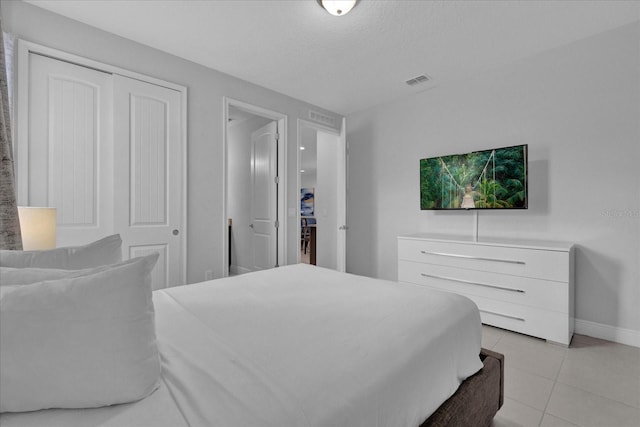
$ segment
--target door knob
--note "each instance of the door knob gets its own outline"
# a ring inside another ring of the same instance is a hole
[[[254,228],[254,224],[249,224],[249,227],[253,229]]]
[[[178,229],[174,229],[172,232],[173,235],[175,236],[179,235],[179,231]]]

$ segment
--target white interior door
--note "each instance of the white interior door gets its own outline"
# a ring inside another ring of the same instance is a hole
[[[337,269],[337,245],[339,224],[337,214],[338,174],[337,149],[339,136],[333,133],[318,131],[316,135],[317,145],[317,181],[315,186],[314,203],[314,214],[316,222],[316,237],[315,241],[316,265],[327,268]]]
[[[36,54],[29,53],[28,116],[18,118],[27,121],[28,133],[19,140],[17,146],[17,158],[18,204],[28,206],[47,206],[57,208],[57,246],[69,246],[83,244],[113,233],[113,158],[111,113],[112,109],[112,74],[106,73]]]
[[[277,234],[278,230],[277,217],[278,184],[277,179],[277,122],[273,121],[252,133],[251,142],[251,209],[252,221],[250,225],[252,233],[252,269],[257,270],[272,268],[277,266]]]
[[[152,274],[152,281],[154,289],[182,284],[182,205],[182,159],[181,128],[182,108],[180,92],[160,86],[114,74],[114,136],[115,204],[117,208],[115,214],[115,228],[120,232],[123,242],[123,254],[124,258],[140,256],[156,251],[160,256]]]
[[[337,264],[336,269],[342,272],[346,272],[346,233],[348,229],[346,221],[347,179],[347,163],[346,132],[346,118],[343,118],[340,134],[337,141],[337,177],[336,200],[336,211],[338,228],[337,231],[337,246],[336,250]]]

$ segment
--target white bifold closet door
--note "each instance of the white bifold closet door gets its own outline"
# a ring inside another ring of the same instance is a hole
[[[31,53],[29,59],[28,142],[18,137],[18,178],[20,204],[56,207],[58,220],[57,239],[58,247],[83,244],[117,232],[123,238],[123,255],[125,259],[156,251],[161,254],[153,273],[153,289],[182,284],[183,246],[182,214],[185,201],[182,192],[182,110],[181,93],[172,89]]]
[[[21,138],[18,142],[18,167],[19,205],[57,207],[57,246],[68,246],[84,244],[113,233],[113,148],[112,139],[113,82],[112,75],[39,55],[29,54],[28,144]]]
[[[124,255],[130,257],[142,256],[156,250],[160,256],[152,274],[155,289],[178,284],[181,278],[182,229],[182,177],[181,117],[181,94],[174,90],[114,74],[114,160],[115,229],[122,235]]]

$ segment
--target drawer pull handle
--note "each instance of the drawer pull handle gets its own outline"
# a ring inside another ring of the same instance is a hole
[[[444,276],[427,274],[425,273],[421,273],[421,276],[431,278],[441,279],[458,282],[468,284],[475,285],[502,290],[520,293],[525,293],[525,290],[504,287],[477,282],[461,279]]]
[[[437,252],[426,251],[422,250],[421,252],[422,254],[442,256],[459,258],[479,260],[486,261],[498,262],[523,265],[527,264],[523,261],[505,259],[481,257],[466,255]]]
[[[484,310],[479,309],[479,311],[485,313],[507,318],[519,321],[525,322],[525,319],[523,318],[518,317],[492,311]]]

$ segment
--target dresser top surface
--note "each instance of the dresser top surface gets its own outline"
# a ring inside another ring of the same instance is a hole
[[[471,236],[465,236],[425,233],[415,233],[417,234],[404,235],[398,236],[398,239],[421,240],[455,243],[480,245],[489,246],[497,246],[545,250],[564,251],[569,251],[573,248],[573,243],[560,241],[506,238],[478,237],[477,241]]]

